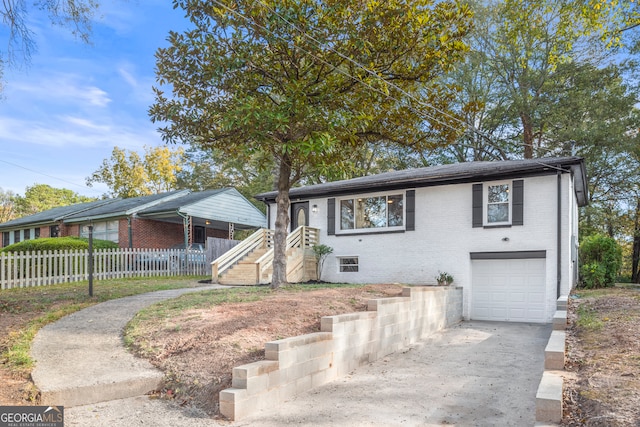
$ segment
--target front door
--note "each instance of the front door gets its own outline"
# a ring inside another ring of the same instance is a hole
[[[309,226],[309,202],[296,202],[291,204],[291,229],[292,231],[301,226]]]

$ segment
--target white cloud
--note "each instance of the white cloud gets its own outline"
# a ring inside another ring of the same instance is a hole
[[[130,71],[125,68],[127,66],[121,66],[118,68],[118,72],[126,83],[130,85],[132,89],[138,89],[139,85],[138,82],[131,73]]]
[[[26,80],[9,85],[9,92],[7,96],[11,99],[18,97],[28,97],[32,99],[61,104],[71,104],[79,106],[106,107],[111,101],[107,92],[96,86],[82,81],[83,77],[72,74],[60,74],[33,82]]]
[[[83,148],[108,145],[135,150],[141,150],[144,145],[161,145],[160,136],[150,127],[135,129],[124,126],[120,127],[107,123],[99,123],[86,118],[67,116],[53,117],[51,121],[25,121],[18,119],[0,117],[0,140],[13,144],[66,148],[77,147]]]

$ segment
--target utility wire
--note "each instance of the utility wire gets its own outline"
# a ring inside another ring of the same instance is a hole
[[[440,114],[460,123],[465,127],[495,145],[495,142],[491,138],[472,124],[435,106],[417,98],[413,95],[391,81],[385,80],[377,73],[350,57],[342,53],[330,46],[325,47],[336,54],[341,58],[351,63],[373,77],[380,80],[384,83],[400,92],[401,94],[423,106],[431,109]],[[265,8],[278,17],[296,31],[312,41],[318,49],[322,47],[322,42],[299,27],[294,23],[289,20],[276,10],[268,5],[264,0],[258,0]],[[522,143],[523,146],[530,146],[536,148],[533,144]],[[458,130],[446,123],[444,124],[453,130]],[[539,146],[538,149],[543,149],[549,152],[553,151]],[[397,98],[389,97],[398,102]]]
[[[32,172],[49,178],[69,184],[78,187],[85,189],[89,189],[94,192],[98,191],[89,187],[85,185],[82,185],[69,181],[50,175],[44,173],[33,169],[28,168],[24,166],[14,163],[1,159],[0,158],[0,162]]]
[[[302,47],[296,46],[296,48],[320,62],[332,68],[332,69],[350,79],[357,81],[361,83],[370,89],[388,98],[401,104],[404,102],[379,89],[374,87],[358,77],[352,75],[323,59],[318,57]],[[213,2],[232,13],[261,29],[271,34],[277,38],[288,43],[289,41],[282,36],[275,34],[271,30],[260,24],[253,22],[249,18],[234,10],[217,0],[213,0]],[[428,114],[423,111],[419,111],[410,105],[405,106],[418,115],[440,124],[453,130],[457,131],[458,129]]]
[[[373,71],[351,58],[329,46],[328,49],[336,54],[340,57],[356,66],[375,78],[380,80],[387,85],[399,91],[401,94],[423,106],[431,109],[460,123],[466,128],[476,134],[494,144],[496,143],[487,135],[468,122],[463,120],[417,98],[394,83],[386,80]],[[358,77],[352,75],[301,47],[297,46],[296,48],[315,59],[330,67],[348,78],[352,79],[361,83],[370,89],[398,103],[403,104],[403,101],[371,85]],[[316,38],[300,28],[269,6],[262,0],[258,0],[265,8],[278,17],[301,34],[315,43],[316,47],[321,48],[322,43]],[[218,0],[212,0],[219,6],[281,40],[290,42],[282,36],[276,34],[268,28],[253,21],[249,18]],[[458,132],[458,129],[449,124],[438,119],[423,111],[419,111],[410,105],[405,105],[412,111],[418,115],[440,124],[453,130]],[[538,164],[564,172],[568,171],[553,165],[547,164],[536,159],[529,159]],[[528,144],[523,142],[517,145],[536,147],[532,144]],[[543,147],[537,147],[540,149],[544,149]],[[550,149],[546,149],[549,153]]]

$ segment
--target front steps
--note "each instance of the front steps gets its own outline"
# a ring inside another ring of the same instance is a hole
[[[265,249],[257,249],[222,274],[219,278],[218,283],[225,285],[248,286],[271,283],[272,275],[272,266],[269,266],[258,278],[260,266],[255,262],[268,251]],[[316,259],[312,252],[298,248],[291,248],[287,250],[287,281],[291,283],[298,283],[317,279],[316,264]]]
[[[267,249],[259,248],[250,253],[230,269],[223,273],[219,279],[219,283],[225,285],[256,285],[260,284],[258,280],[256,271],[258,267],[255,262],[267,252]]]

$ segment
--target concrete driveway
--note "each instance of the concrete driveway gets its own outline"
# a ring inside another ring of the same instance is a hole
[[[278,426],[284,424],[310,425],[417,426],[445,425],[468,426],[533,426],[535,422],[535,395],[544,368],[544,348],[551,332],[551,325],[541,325],[489,322],[466,322],[434,335],[423,343],[401,353],[391,355],[356,371],[350,376],[299,396],[281,407],[240,422],[236,425]]]
[[[274,409],[230,424],[234,426],[279,426],[289,424],[304,426],[437,426],[445,425],[468,426],[533,426],[535,422],[535,395],[543,371],[544,349],[552,328],[550,324],[545,325],[487,322],[465,322],[434,335],[424,342],[358,369],[348,376],[298,396]],[[227,422],[193,417],[194,413],[188,414],[165,404],[142,397],[69,409],[65,411],[67,425],[120,426],[141,425],[202,426],[231,425]]]

